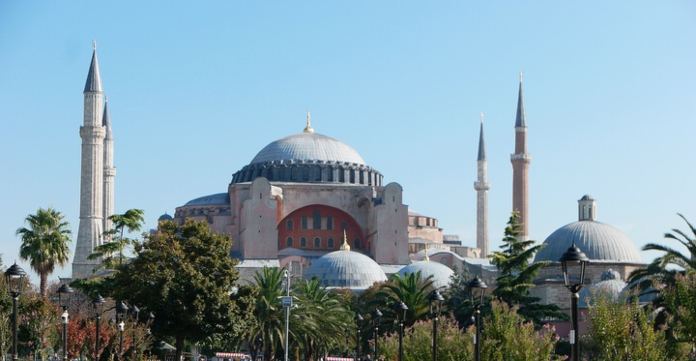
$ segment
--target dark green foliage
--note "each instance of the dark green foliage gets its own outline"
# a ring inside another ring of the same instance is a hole
[[[519,306],[519,314],[538,325],[542,324],[544,320],[551,318],[558,319],[565,319],[568,317],[555,305],[545,305],[539,303],[539,298],[531,296],[529,291],[534,286],[533,281],[542,267],[546,266],[549,262],[530,262],[542,245],[535,245],[536,241],[520,239],[521,227],[518,214],[513,212],[506,228],[500,251],[494,252],[491,262],[498,268],[499,274],[493,296],[511,306]]]
[[[125,213],[111,215],[108,219],[112,222],[113,228],[104,232],[104,237],[109,241],[97,246],[89,257],[91,259],[101,259],[101,268],[112,269],[124,263],[124,252],[129,246],[133,246],[137,244],[139,240],[126,237],[124,232],[135,232],[140,231],[144,223],[144,211],[139,209],[128,209]]]
[[[173,222],[169,221],[160,223],[158,232],[148,237],[142,244],[135,245],[135,258],[130,262],[117,267],[117,272],[105,280],[114,299],[126,300],[156,315],[152,328],[156,335],[173,337],[176,341],[177,354],[182,353],[185,341],[197,342],[204,340],[212,335],[226,332],[233,323],[232,317],[235,305],[230,298],[230,291],[237,279],[236,260],[229,257],[231,243],[230,238],[213,233],[204,222],[188,221],[180,226]]]

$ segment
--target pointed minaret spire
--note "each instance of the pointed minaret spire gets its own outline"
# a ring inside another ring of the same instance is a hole
[[[477,179],[474,183],[474,188],[477,194],[476,233],[476,243],[481,252],[480,258],[487,258],[489,252],[488,229],[488,224],[487,220],[488,214],[488,199],[487,194],[490,187],[487,178],[487,164],[485,152],[484,129],[484,113],[480,113],[480,127],[479,142],[477,164]]]
[[[311,125],[311,113],[308,111],[306,114],[306,127],[304,128],[304,132],[307,133],[314,133],[314,130]]]
[[[96,49],[96,43],[97,42],[93,41],[93,52],[90,66],[84,90],[85,93],[90,92],[103,92],[101,81],[99,67],[98,59]]]
[[[526,116],[524,108],[523,89],[523,74],[524,73],[520,72],[519,79],[518,100],[515,127],[526,127]]]
[[[486,159],[485,148],[484,135],[484,131],[483,127],[484,123],[484,114],[482,111],[480,114],[480,133],[479,140],[478,155],[477,160],[480,161],[485,161]]]
[[[104,97],[104,105],[103,109],[104,109],[102,117],[102,124],[105,128],[106,126],[107,137],[109,136],[111,125],[110,118],[110,114],[108,110],[108,101],[107,97]]]
[[[515,126],[515,152],[511,156],[511,160],[513,168],[513,204],[512,211],[518,213],[522,231],[520,239],[528,239],[529,233],[529,204],[528,185],[529,167],[531,160],[531,156],[527,152],[527,129],[523,93],[523,76],[520,72],[520,78]]]
[[[103,162],[104,166],[103,195],[103,230],[108,231],[113,228],[112,223],[109,217],[113,215],[115,211],[115,195],[114,190],[115,184],[114,180],[116,172],[116,169],[114,165],[114,141],[111,126],[110,111],[109,113],[108,102],[105,98],[103,117],[102,115],[102,124],[105,128],[104,149],[104,158]]]

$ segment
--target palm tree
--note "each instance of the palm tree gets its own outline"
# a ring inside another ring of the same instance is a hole
[[[384,315],[385,323],[392,324],[387,320],[395,320],[397,315],[391,307],[385,307],[385,305],[392,305],[399,302],[404,302],[408,308],[404,322],[405,326],[410,326],[419,320],[427,318],[429,312],[430,302],[430,296],[434,289],[433,284],[432,276],[423,278],[420,271],[403,275],[396,274],[392,275],[388,282],[383,284],[381,288],[377,293],[377,302],[382,305],[381,308]]]
[[[44,209],[39,208],[36,213],[26,217],[25,221],[28,225],[28,228],[23,227],[18,229],[16,234],[20,236],[22,241],[20,248],[20,258],[23,260],[28,260],[32,269],[40,275],[40,293],[43,297],[47,297],[47,281],[48,277],[54,270],[56,266],[64,266],[69,260],[69,252],[70,233],[68,222],[64,221],[64,216],[59,212],[51,208]]]
[[[107,268],[113,268],[118,265],[122,265],[124,256],[123,252],[128,245],[133,244],[135,240],[125,237],[125,232],[136,232],[141,230],[144,222],[144,211],[140,209],[129,209],[125,213],[110,215],[109,220],[113,223],[113,228],[104,232],[105,239],[110,237],[111,241],[95,247],[94,251],[89,257],[89,259],[103,259],[102,263]],[[114,263],[114,254],[118,254],[118,263]]]
[[[255,321],[246,331],[245,337],[254,354],[261,352],[265,360],[270,360],[275,353],[280,347],[284,334],[284,322],[283,309],[280,302],[280,298],[283,293],[283,269],[265,267],[255,274],[254,279],[257,290],[257,296],[254,308]],[[260,340],[260,350],[255,347]]]
[[[692,235],[675,228],[665,234],[664,238],[679,242],[687,249],[688,254],[684,254],[678,250],[666,245],[654,243],[648,243],[643,248],[644,251],[660,251],[664,253],[652,261],[650,264],[631,273],[629,280],[633,288],[641,289],[641,294],[656,294],[660,288],[668,286],[673,286],[676,282],[677,275],[684,274],[696,270],[696,229],[682,214],[678,213],[679,217],[683,219],[689,228]],[[657,302],[659,303],[660,298],[658,294]]]

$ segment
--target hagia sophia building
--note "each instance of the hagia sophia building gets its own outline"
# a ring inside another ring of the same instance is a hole
[[[316,277],[327,287],[346,288],[359,292],[396,273],[405,274],[416,272],[432,276],[436,287],[446,287],[453,272],[460,268],[482,276],[493,286],[497,272],[486,257],[491,253],[488,236],[488,183],[483,121],[480,128],[477,161],[477,177],[473,188],[477,195],[476,247],[463,246],[457,236],[445,234],[434,217],[413,212],[403,201],[404,188],[397,182],[385,183],[383,174],[354,148],[314,129],[308,112],[303,130],[261,146],[255,157],[233,174],[228,185],[221,185],[220,193],[199,196],[176,208],[172,216],[165,213],[160,219],[181,223],[190,218],[206,222],[213,230],[234,240],[231,256],[239,259],[240,282],[249,282],[256,271],[264,267],[288,267],[296,276],[308,278]],[[84,90],[84,120],[80,132],[82,147],[80,222],[72,271],[72,278],[90,278],[98,261],[87,259],[94,247],[106,241],[101,232],[111,226],[105,222],[114,211],[114,176],[113,153],[114,141],[95,48]],[[563,289],[561,269],[557,261],[573,242],[591,258],[586,282],[590,285],[611,281],[611,287],[599,287],[615,293],[622,291],[617,282],[622,282],[632,270],[644,264],[634,243],[619,229],[597,221],[596,201],[587,195],[579,201],[578,221],[565,225],[547,237],[535,259],[556,262],[540,272],[534,292],[543,302],[555,303],[567,310],[567,290]],[[522,238],[528,238],[529,212],[529,167],[532,159],[527,150],[527,126],[523,94],[523,84],[520,78],[514,129],[515,142],[511,159],[513,174],[513,193],[511,210],[519,213],[523,231]]]

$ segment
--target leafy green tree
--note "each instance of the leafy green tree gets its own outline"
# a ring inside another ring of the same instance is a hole
[[[283,269],[265,267],[255,274],[254,278],[256,289],[256,300],[254,304],[253,313],[255,317],[255,321],[244,334],[253,357],[262,353],[264,360],[272,360],[276,353],[281,347],[282,342],[284,335],[284,318],[283,309],[280,302],[280,298],[283,294]]]
[[[655,361],[665,361],[674,359],[668,355],[667,340],[664,331],[655,328],[648,316],[650,309],[645,310],[636,303],[623,304],[610,301],[606,298],[600,297],[594,301],[589,313],[591,324],[589,338],[584,338],[583,343],[587,345],[584,351],[592,360],[603,361],[628,360]]]
[[[499,275],[496,281],[496,287],[493,293],[494,297],[504,302],[509,306],[519,306],[519,314],[532,321],[537,325],[541,325],[545,319],[551,318],[564,319],[568,317],[555,305],[539,303],[540,299],[530,295],[530,289],[534,286],[533,281],[542,267],[546,266],[549,262],[532,262],[532,258],[543,245],[534,245],[535,241],[521,239],[521,226],[518,213],[513,212],[505,230],[505,236],[502,241],[501,250],[493,253],[492,262],[498,269]]]
[[[527,361],[550,360],[560,360],[561,358],[554,355],[557,338],[553,329],[546,326],[540,330],[535,330],[535,325],[520,314],[517,307],[510,307],[504,302],[492,301],[491,306],[491,312],[485,316],[482,329],[482,361]],[[476,331],[472,325],[467,332],[472,334]]]
[[[474,306],[471,301],[471,293],[468,284],[472,277],[465,269],[460,270],[462,271],[456,270],[451,279],[450,286],[443,294],[447,310],[449,310],[462,328],[466,327],[471,323],[471,319],[474,310]]]
[[[670,337],[670,340],[676,343],[677,349],[680,344],[684,344],[691,354],[692,359],[696,359],[696,272],[692,271],[684,275],[677,275],[675,284],[662,290],[663,302],[667,316],[667,332]]]
[[[654,305],[658,308],[662,306],[662,297],[658,294],[660,288],[674,286],[676,282],[677,275],[682,275],[692,271],[696,271],[696,228],[681,214],[677,214],[682,218],[689,228],[691,235],[678,229],[673,229],[669,232],[665,233],[664,237],[669,240],[676,241],[680,244],[685,247],[688,253],[684,253],[667,245],[655,243],[648,243],[643,248],[644,251],[659,251],[664,253],[655,259],[648,265],[631,273],[629,280],[633,288],[640,290],[642,294],[657,294]]]
[[[455,320],[449,317],[440,317],[438,323],[438,361],[452,360],[463,361],[468,361],[473,360],[473,339],[471,335],[460,330]],[[406,330],[403,342],[404,348],[404,361],[420,361],[432,359],[431,347],[432,343],[432,320],[426,320],[424,321],[418,321]],[[379,347],[379,353],[387,360],[398,360],[398,333],[392,333],[380,340]]]
[[[56,266],[64,266],[69,260],[69,252],[70,232],[68,222],[64,221],[64,216],[59,212],[51,208],[44,209],[39,208],[35,214],[28,215],[25,220],[29,227],[19,228],[16,233],[21,237],[22,243],[20,247],[20,258],[24,260],[28,260],[32,269],[39,274],[40,280],[40,293],[42,297],[47,297],[48,276],[54,271]]]
[[[228,237],[216,234],[204,222],[188,221],[181,225],[169,221],[160,223],[158,231],[147,237],[143,243],[135,246],[135,256],[131,262],[125,263],[117,267],[117,272],[105,280],[109,285],[113,299],[125,300],[157,315],[151,327],[155,335],[175,338],[177,360],[181,355],[186,341],[195,342],[201,341],[212,335],[225,332],[233,322],[232,317],[235,305],[230,296],[230,292],[238,277],[235,260],[230,257],[231,241]]]
[[[130,233],[140,231],[144,223],[144,211],[140,209],[128,209],[125,213],[111,215],[108,219],[112,222],[113,228],[104,232],[105,238],[111,240],[96,247],[94,251],[89,257],[91,259],[101,259],[103,267],[109,269],[113,269],[117,266],[123,264],[124,256],[124,252],[127,247],[137,243],[137,239],[129,238],[125,236],[126,232]]]
[[[420,320],[427,318],[429,314],[430,302],[430,296],[434,289],[432,277],[423,278],[420,272],[405,275],[393,274],[387,282],[383,284],[377,293],[377,297],[371,301],[373,308],[380,307],[384,315],[383,320],[386,326],[384,327],[385,331],[395,329],[398,316],[392,307],[399,302],[404,302],[408,308],[404,322],[405,326],[409,326]]]

